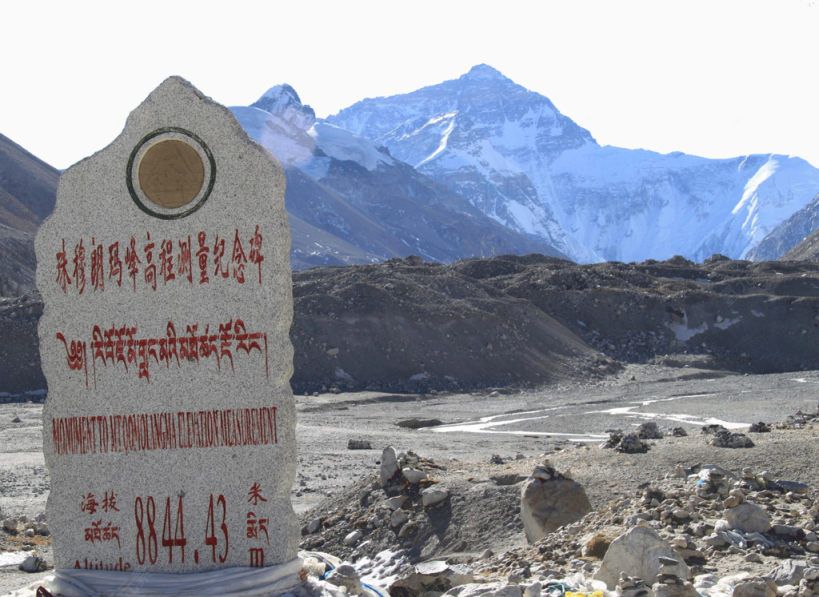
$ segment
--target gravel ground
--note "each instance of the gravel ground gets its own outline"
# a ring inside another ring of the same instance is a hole
[[[475,483],[499,473],[527,474],[546,454],[559,471],[568,471],[584,486],[595,509],[620,496],[632,496],[637,486],[649,479],[662,479],[678,465],[713,463],[738,472],[744,466],[773,472],[777,477],[807,483],[815,492],[819,484],[819,453],[816,430],[784,431],[752,435],[756,447],[744,450],[709,447],[698,431],[703,423],[717,421],[746,426],[756,421],[776,422],[797,411],[816,412],[819,395],[819,371],[765,375],[735,375],[683,367],[632,364],[616,377],[588,384],[569,384],[536,390],[502,390],[465,394],[392,395],[380,393],[331,394],[297,397],[299,457],[298,477],[293,488],[294,509],[306,519],[319,502],[377,471],[381,451],[387,444],[445,464],[440,479],[454,483]],[[44,511],[48,485],[41,450],[40,404],[4,404],[0,408],[0,515],[35,517]],[[597,447],[609,428],[631,429],[645,420],[654,420],[662,427],[682,426],[690,437],[657,439],[646,454],[623,454]],[[0,562],[0,594],[32,582],[35,578]],[[486,537],[476,536],[473,542],[504,548],[523,543],[518,530],[511,528],[493,544],[493,529],[487,526]],[[395,423],[412,419],[438,419],[451,431],[399,427]],[[22,550],[25,541],[0,532],[0,550]],[[350,439],[370,442],[371,449],[349,450],[346,445]],[[34,545],[47,560],[51,560],[48,546]],[[489,464],[495,453],[504,459],[504,464]]]

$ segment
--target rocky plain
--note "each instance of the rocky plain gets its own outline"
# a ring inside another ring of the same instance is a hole
[[[819,264],[812,262],[744,262],[716,256],[700,265],[678,258],[659,263],[579,265],[543,256],[504,257],[442,265],[411,258],[373,265],[294,272],[294,387],[297,397],[298,476],[290,494],[301,526],[301,548],[317,569],[326,553],[348,563],[330,575],[350,593],[362,582],[395,595],[561,595],[570,592],[639,595],[816,595],[819,464],[816,417],[819,398]],[[49,484],[41,453],[43,382],[39,380],[35,327],[42,308],[36,296],[5,299],[0,312],[4,342],[4,403],[0,408],[0,519],[0,593],[13,591],[48,574],[51,558],[45,507]],[[557,485],[571,489],[566,499],[549,499]]]

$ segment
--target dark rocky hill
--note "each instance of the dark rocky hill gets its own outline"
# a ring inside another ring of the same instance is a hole
[[[52,211],[55,203],[59,172],[0,133],[0,256],[0,296],[18,296],[34,290],[35,261],[33,247],[33,238],[39,225]]]
[[[295,371],[292,382],[295,392],[374,389],[392,391],[465,390],[484,387],[536,385],[602,376],[619,368],[618,362],[656,362],[744,372],[776,372],[815,369],[819,360],[819,263],[807,261],[747,262],[716,256],[699,265],[681,258],[635,264],[607,263],[581,266],[549,256],[531,255],[465,260],[446,265],[424,262],[419,258],[396,259],[377,265],[317,268],[293,273],[295,316],[291,334],[295,351]],[[18,393],[43,387],[36,343],[36,323],[42,306],[34,299],[6,299],[0,310],[0,336],[3,346],[0,391]]]

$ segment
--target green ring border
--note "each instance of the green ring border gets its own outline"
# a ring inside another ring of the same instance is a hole
[[[139,209],[149,215],[164,220],[181,219],[200,209],[210,195],[215,184],[216,170],[216,162],[210,149],[202,139],[192,132],[180,127],[163,127],[153,131],[141,139],[131,152],[126,168],[126,182],[130,196]],[[166,133],[177,133],[189,137],[198,143],[207,156],[211,169],[207,189],[198,202],[183,212],[168,214],[154,211],[143,203],[135,191],[133,184],[133,169],[136,155],[143,146],[152,139]]]

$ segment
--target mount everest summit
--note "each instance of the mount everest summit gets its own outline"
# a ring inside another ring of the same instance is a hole
[[[666,154],[598,145],[591,133],[560,113],[548,98],[519,86],[488,65],[478,65],[459,78],[401,95],[363,100],[321,121],[289,85],[273,87],[251,106],[232,109],[247,131],[281,160],[288,172],[288,208],[297,226],[311,227],[313,238],[330,235],[346,247],[336,252],[338,262],[362,262],[415,253],[429,259],[448,261],[461,257],[536,251],[566,256],[578,262],[662,260],[678,254],[698,262],[716,253],[743,258],[776,227],[809,203],[819,190],[819,171],[801,158],[778,155],[756,155],[716,160],[678,153]],[[310,264],[333,262],[320,240],[294,248],[294,257]]]

